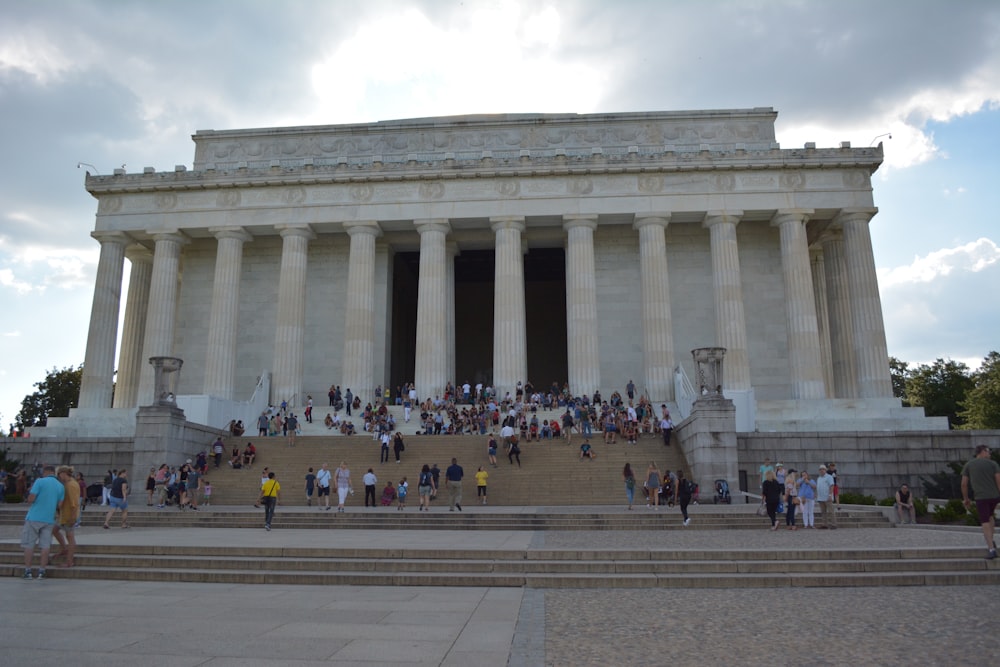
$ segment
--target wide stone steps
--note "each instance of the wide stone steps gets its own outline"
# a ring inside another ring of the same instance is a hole
[[[751,587],[931,585],[1000,584],[1000,571],[981,558],[981,550],[967,548],[796,550],[766,554],[747,550],[602,550],[560,549],[479,551],[473,550],[262,548],[239,549],[156,546],[81,546],[76,567],[66,570],[50,568],[50,576],[57,578],[224,583],[327,585],[490,586],[552,588]],[[0,546],[0,575],[20,576],[20,552],[13,543]]]
[[[477,513],[478,505],[466,505],[463,512],[449,512],[439,499],[429,512],[420,512],[410,505],[403,511],[385,508],[351,508],[348,512],[321,511],[316,508],[277,512],[274,523],[276,530],[294,529],[341,530],[395,530],[582,531],[704,530],[708,529],[761,530],[768,520],[749,512],[713,512],[710,506],[692,506],[689,510],[693,522],[685,528],[678,508],[663,508],[656,512],[641,506],[632,512],[582,512],[569,514],[562,512],[502,512],[491,506],[488,512]],[[166,508],[158,511],[130,511],[129,522],[133,528],[230,528],[261,529],[264,512],[209,510],[194,511]],[[887,528],[892,524],[880,512],[868,510],[845,510],[838,513],[838,525],[843,528]],[[84,528],[100,528],[105,514],[93,508],[85,512],[81,522]],[[23,512],[0,511],[0,525],[20,525],[23,521]],[[120,515],[116,515],[111,527],[119,531]]]
[[[279,481],[284,505],[305,505],[304,478],[310,467],[317,471],[324,462],[334,468],[345,460],[351,472],[355,494],[351,504],[363,503],[362,475],[371,467],[379,479],[378,494],[388,480],[397,483],[405,475],[409,480],[412,504],[416,504],[416,485],[421,465],[437,463],[443,472],[453,457],[457,458],[465,473],[463,487],[466,503],[471,504],[476,492],[475,471],[482,465],[489,474],[488,483],[490,503],[503,506],[592,505],[622,504],[625,497],[621,474],[625,463],[631,464],[641,485],[649,462],[655,460],[661,470],[690,470],[678,446],[664,447],[659,437],[642,436],[636,445],[605,445],[598,433],[590,440],[598,456],[596,460],[579,460],[579,446],[584,440],[576,434],[570,446],[561,440],[521,443],[521,468],[511,464],[500,451],[496,468],[489,464],[485,436],[406,436],[402,462],[397,465],[390,451],[390,463],[380,463],[380,445],[369,436],[299,436],[295,447],[289,447],[282,438],[240,438],[240,446],[253,441],[258,451],[258,461],[252,470],[233,470],[225,462],[220,469],[210,468],[206,477],[212,482],[214,503],[231,505],[252,504],[259,493],[260,472],[265,465],[275,472]],[[132,503],[143,502],[144,477],[134,481]],[[702,498],[710,503],[714,490],[702,488]],[[227,451],[232,449],[234,439],[228,439]],[[738,480],[729,480],[732,489],[736,488]]]

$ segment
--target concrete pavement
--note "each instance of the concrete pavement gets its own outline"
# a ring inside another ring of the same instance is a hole
[[[0,640],[4,664],[146,665],[475,665],[622,665],[731,663],[736,664],[853,664],[973,665],[991,662],[1000,650],[993,623],[1000,611],[1000,587],[934,587],[731,589],[550,589],[247,585],[60,580],[32,581],[0,578]],[[476,531],[280,530],[280,513],[273,530],[135,528],[128,530],[83,529],[79,543],[259,546],[402,546],[433,549],[659,547],[681,549],[816,549],[983,545],[978,529],[937,530],[920,527],[826,531],[713,530],[627,531]],[[0,525],[0,541],[17,541],[18,527]]]

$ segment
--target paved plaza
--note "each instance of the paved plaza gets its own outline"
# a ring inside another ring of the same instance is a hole
[[[731,589],[532,589],[484,587],[308,586],[101,581],[60,579],[56,571],[49,581],[0,578],[3,664],[146,665],[447,665],[484,667],[510,665],[770,664],[775,665],[990,665],[1000,653],[995,624],[1000,608],[1000,586]],[[924,546],[979,546],[983,539],[977,529],[938,530],[922,527],[774,533],[762,530],[679,530],[656,532],[275,530],[134,528],[129,531],[82,529],[80,544],[142,544],[254,546],[391,546],[444,549],[670,547],[681,549],[761,549],[900,548]],[[0,525],[0,541],[16,543],[19,527]]]

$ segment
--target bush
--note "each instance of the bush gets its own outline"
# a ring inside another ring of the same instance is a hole
[[[877,503],[878,506],[887,507],[891,507],[895,505],[895,497],[888,497],[881,500]]]
[[[9,504],[15,504],[22,503],[24,500],[20,494],[12,493],[4,496],[5,502]]]
[[[960,499],[950,499],[945,505],[936,507],[933,514],[933,520],[940,523],[949,523],[959,521],[963,521],[967,524],[972,525],[978,525],[978,520],[977,515],[971,514],[965,507]],[[969,524],[970,519],[973,521]]]
[[[839,499],[842,504],[865,505],[876,505],[876,497],[869,495],[864,495],[857,493],[846,492],[839,495]]]
[[[913,502],[916,515],[920,517],[926,516],[928,512],[928,503],[926,499],[919,498],[915,498]]]

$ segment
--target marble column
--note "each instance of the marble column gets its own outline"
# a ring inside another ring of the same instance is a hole
[[[708,211],[703,224],[709,229],[710,236],[713,277],[717,345],[726,349],[724,380],[724,390],[747,391],[751,389],[743,297],[736,228],[743,214],[741,210]]]
[[[490,218],[491,228],[495,234],[494,333],[493,362],[493,385],[500,399],[509,391],[513,397],[517,381],[525,382],[527,374],[526,349],[526,322],[522,242],[521,235],[525,229],[524,216],[503,216]]]
[[[820,354],[826,397],[835,397],[835,392],[833,381],[830,335],[830,328],[824,260],[822,251],[818,249],[810,249],[810,256],[813,287],[819,333]]]
[[[217,238],[217,250],[208,337],[203,393],[212,396],[229,400],[234,398],[237,356],[237,337],[239,317],[239,298],[242,267],[243,244],[253,238],[242,227],[215,227],[208,230]],[[285,277],[283,263],[281,277]]]
[[[343,389],[350,388],[354,396],[371,397],[374,390],[374,345],[375,327],[374,322],[375,300],[375,242],[382,232],[376,221],[356,221],[344,223],[344,227],[350,237],[344,337],[343,368]],[[418,393],[423,390],[418,386]]]
[[[121,296],[125,248],[130,241],[126,235],[120,232],[93,232],[91,236],[100,242],[100,250],[78,404],[78,408],[111,408],[113,396],[115,351]]]
[[[859,398],[889,398],[893,396],[888,363],[888,356],[883,317],[869,227],[869,221],[878,209],[873,208],[844,209],[836,216],[835,223],[839,223],[843,230],[854,340],[854,355]]]
[[[159,356],[173,356],[173,350],[180,275],[180,263],[181,247],[190,241],[186,235],[176,230],[149,232],[155,243],[154,254],[142,356],[142,369],[140,373],[140,384],[137,401],[140,406],[151,405],[154,400],[154,382],[153,367],[147,363],[149,358]]]
[[[675,360],[665,233],[671,214],[665,212],[637,215],[634,226],[639,231],[639,246],[643,348],[643,360],[645,371],[645,391],[655,404],[674,400],[673,372]]]
[[[807,218],[815,212],[811,209],[779,209],[773,217],[771,224],[779,229],[785,299],[786,325],[791,399],[817,399],[826,398],[819,342],[819,333],[805,225]]]
[[[141,372],[148,362],[144,362],[142,356],[153,262],[153,254],[145,247],[137,243],[126,248],[125,254],[131,265],[120,349],[113,407],[118,408],[131,408],[138,407],[137,401]]]
[[[447,263],[446,238],[450,230],[447,220],[442,219],[416,220],[414,224],[420,236],[420,254],[419,258],[415,366],[415,384],[421,396],[443,396],[448,377],[447,350],[448,339],[447,332],[448,321],[447,314]]]
[[[857,398],[858,394],[855,369],[854,350],[854,340],[848,280],[842,229],[828,229],[821,236],[820,241],[823,253],[829,312],[831,362],[833,385],[833,396],[837,398]]]
[[[601,384],[594,244],[594,232],[597,227],[598,215],[565,215],[563,227],[567,233],[566,246],[566,294],[568,377],[570,389],[575,395],[592,394],[601,388]]]
[[[456,377],[456,330],[455,307],[455,258],[460,252],[456,242],[447,242],[445,247],[446,259],[445,277],[446,281],[446,312],[447,316],[446,331],[447,336],[446,355],[446,377],[455,381],[465,381]],[[473,383],[472,378],[468,380]]]
[[[282,250],[278,291],[277,314],[271,394],[272,400],[277,404],[284,400],[293,406],[305,404],[301,394],[304,363],[304,337],[306,298],[308,243],[315,236],[308,224],[280,224],[275,226],[282,239]]]

